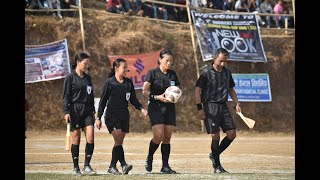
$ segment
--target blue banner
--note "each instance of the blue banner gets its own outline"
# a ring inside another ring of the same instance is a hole
[[[268,74],[232,74],[235,83],[235,87],[234,88],[237,94],[237,95],[239,102],[270,102],[272,101],[271,94],[269,76]],[[229,94],[228,99],[229,101],[233,101],[232,100]]]

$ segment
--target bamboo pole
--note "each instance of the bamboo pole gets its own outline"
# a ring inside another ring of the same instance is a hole
[[[295,25],[295,0],[292,0],[293,11],[294,23]]]
[[[199,77],[199,70],[197,56],[196,52],[196,48],[194,36],[193,27],[191,18],[189,4],[188,0],[186,2],[187,6],[187,10],[189,23],[191,36],[192,40],[193,49],[194,53],[194,57],[196,65],[197,77],[198,79]]]
[[[84,53],[86,49],[85,46],[85,42],[84,31],[83,24],[82,11],[82,7],[81,0],[79,0],[79,11],[80,25],[81,31],[82,41],[83,49]]]
[[[193,49],[195,62],[196,66],[197,78],[199,78],[199,69],[197,57],[196,51],[196,47],[195,43],[194,34],[193,28],[192,21],[190,13],[190,9],[189,2],[190,1],[186,0],[187,10],[189,23],[191,36]],[[201,131],[204,132],[204,123],[202,119],[201,122]]]
[[[285,33],[287,36],[288,32],[288,30],[287,32],[288,28],[288,18],[285,18]]]

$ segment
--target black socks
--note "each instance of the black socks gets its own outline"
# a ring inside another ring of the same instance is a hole
[[[166,167],[170,165],[168,163],[170,152],[171,147],[170,144],[163,144],[162,142],[161,146],[162,160],[162,167]]]
[[[90,163],[92,156],[94,148],[94,143],[91,144],[87,143],[86,142],[85,153],[85,159],[84,166],[88,166]]]
[[[74,167],[79,167],[79,145],[76,145],[72,144],[71,147],[72,160],[73,160]]]
[[[233,140],[230,140],[226,135],[225,138],[221,141],[218,152],[219,152],[220,155],[229,145],[230,145]]]
[[[153,159],[153,156],[156,150],[158,149],[159,145],[160,144],[156,144],[151,140],[149,144],[149,148],[148,159],[151,160]]]
[[[215,165],[214,169],[215,168],[221,165],[220,162],[219,146],[219,141],[217,140],[213,140],[212,138],[211,149],[212,153],[214,161],[215,161]]]

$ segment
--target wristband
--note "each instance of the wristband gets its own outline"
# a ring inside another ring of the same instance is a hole
[[[157,100],[156,97],[156,95],[150,93],[149,95],[149,99],[152,99]]]
[[[203,104],[199,103],[197,105],[196,103],[197,109],[198,110],[202,110],[203,108],[202,109],[202,105]]]

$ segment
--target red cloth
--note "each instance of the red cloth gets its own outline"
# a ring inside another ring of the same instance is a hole
[[[106,5],[107,10],[109,7],[117,7],[115,6],[120,5],[120,0],[108,0],[107,4]]]

